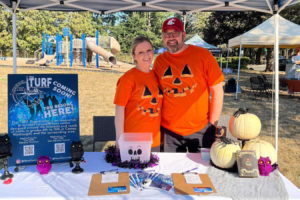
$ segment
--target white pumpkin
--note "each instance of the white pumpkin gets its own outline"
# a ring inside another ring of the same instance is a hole
[[[233,122],[235,118],[235,116],[231,116],[231,117],[229,121],[229,131],[231,134],[232,136],[232,130]]]
[[[254,114],[250,113],[247,112],[247,110],[239,109],[231,118],[229,122],[229,130],[232,135],[233,136],[239,139],[244,140],[248,140],[256,138],[259,134],[261,130],[261,122],[259,118]]]
[[[233,142],[228,139],[222,138],[221,140],[217,141],[214,142],[211,148],[210,152],[210,156],[213,163],[214,164],[218,167],[226,169],[233,167],[236,161],[236,153],[241,150],[240,146],[237,144]]]
[[[243,150],[251,150],[256,152],[256,157],[258,161],[260,157],[260,156],[265,157],[269,157],[270,160],[272,165],[276,163],[277,161],[277,156],[276,151],[272,144],[263,140],[257,139],[253,140],[247,141],[243,148]]]

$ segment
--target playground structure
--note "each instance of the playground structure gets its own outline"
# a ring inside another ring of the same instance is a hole
[[[107,36],[99,36],[99,33],[97,29],[96,33],[96,37],[87,37],[83,33],[81,38],[77,38],[73,39],[73,34],[67,36],[67,40],[63,40],[63,36],[57,33],[56,36],[51,36],[47,34],[43,33],[42,49],[40,49],[35,52],[36,64],[41,65],[48,65],[54,62],[56,57],[56,65],[59,66],[63,63],[71,67],[73,66],[73,62],[76,62],[78,64],[82,64],[85,68],[88,62],[89,65],[94,59],[96,62],[96,67],[99,68],[99,56],[103,58],[104,61],[109,62],[115,65],[117,61],[115,55],[120,52],[120,44],[113,37]],[[55,45],[55,51],[53,50]],[[68,42],[68,37],[70,39]]]

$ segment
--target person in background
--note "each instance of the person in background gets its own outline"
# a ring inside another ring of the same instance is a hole
[[[222,110],[223,102],[223,85],[224,77],[217,62],[210,52],[203,48],[192,45],[186,45],[184,42],[186,35],[183,25],[180,19],[174,17],[164,21],[162,29],[162,39],[167,51],[159,55],[154,62],[153,70],[157,76],[159,84],[164,93],[162,112],[161,130],[164,143],[164,152],[199,152],[201,147],[210,148],[215,139],[216,128]]]
[[[294,78],[298,80],[300,80],[300,47],[299,47],[297,48],[296,49],[296,55],[291,58],[291,62],[294,64],[297,64],[295,65],[294,66]]]
[[[297,48],[296,49],[296,55],[291,58],[292,63],[294,63],[298,65],[300,65],[300,47],[299,47]]]
[[[132,43],[132,58],[134,59],[136,66],[128,71],[118,80],[114,103],[116,105],[115,114],[116,142],[122,133],[134,133],[151,132],[153,137],[152,151],[160,151],[160,132],[161,110],[163,94],[158,85],[158,82],[154,73],[150,68],[153,60],[154,54],[152,44],[149,39],[143,36],[137,36]]]

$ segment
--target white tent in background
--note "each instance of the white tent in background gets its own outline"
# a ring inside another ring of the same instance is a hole
[[[239,36],[233,38],[229,40],[228,45],[231,48],[240,47],[241,44],[245,48],[273,48],[275,40],[274,31],[274,15],[267,20],[254,28],[243,34]],[[280,25],[279,34],[279,48],[292,48],[300,46],[300,26],[283,18],[283,17],[279,16],[279,27]]]
[[[241,48],[273,48],[275,41],[275,34],[274,36],[275,28],[275,15],[264,22],[254,28],[243,34],[239,36],[233,38],[229,40],[228,45],[229,48],[240,48],[238,69],[237,82],[237,87],[238,89],[239,75],[240,68]],[[294,48],[300,46],[300,25],[291,22],[278,15],[278,21],[280,29],[278,30],[279,34],[278,40],[280,48]],[[236,100],[237,96],[238,91],[236,91]]]

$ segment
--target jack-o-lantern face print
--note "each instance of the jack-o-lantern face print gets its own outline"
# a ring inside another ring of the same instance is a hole
[[[194,75],[187,63],[181,70],[177,71],[176,71],[169,66],[166,69],[161,78],[165,83],[167,83],[165,88],[163,88],[163,91],[167,96],[180,97],[186,96],[194,92],[194,90],[197,86],[197,85],[196,81],[192,78],[194,78]]]
[[[161,110],[161,106],[159,103],[159,98],[161,98],[163,97],[163,93],[161,89],[158,86],[158,94],[154,96],[154,92],[151,92],[148,86],[145,85],[142,94],[141,99],[145,100],[147,101],[143,101],[143,105],[139,105],[138,108],[138,110],[142,112],[143,115],[149,114],[150,117],[154,117],[159,116],[159,111]]]

